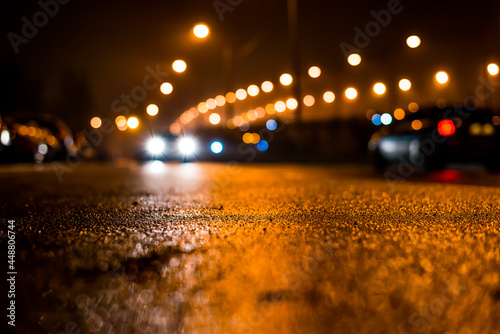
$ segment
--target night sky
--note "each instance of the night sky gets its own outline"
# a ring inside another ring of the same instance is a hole
[[[11,32],[22,36],[23,16],[32,22],[33,16],[42,9],[36,1],[11,1],[2,3],[2,56],[0,65],[2,90],[0,112],[40,111],[58,114],[73,127],[86,126],[91,116],[116,117],[111,107],[113,101],[142,83],[148,67],[170,72],[166,80],[174,84],[174,94],[162,96],[157,89],[149,92],[147,98],[131,111],[144,118],[146,105],[156,102],[162,111],[156,121],[166,127],[185,110],[215,95],[227,93],[227,79],[224,73],[223,50],[233,49],[232,90],[271,79],[277,85],[279,75],[290,70],[290,50],[288,41],[286,0],[253,0],[233,1],[233,10],[224,12],[221,18],[212,0],[198,1],[74,1],[59,5],[59,10],[27,43],[19,44],[19,52],[15,53],[7,34]],[[302,92],[316,95],[317,101],[325,90],[334,90],[338,100],[330,106],[320,105],[304,114],[306,118],[327,118],[363,115],[368,108],[394,108],[412,101],[431,105],[438,97],[445,97],[449,103],[463,101],[464,97],[474,93],[478,75],[484,74],[484,66],[490,61],[500,61],[500,15],[498,1],[402,1],[399,5],[400,13],[392,15],[389,23],[359,51],[364,61],[355,68],[348,65],[339,46],[342,42],[355,46],[355,26],[365,31],[365,24],[375,20],[371,11],[385,10],[391,1],[299,1],[300,57],[303,75]],[[375,99],[369,91],[375,81],[385,81],[390,91],[401,77],[410,77],[414,85],[410,96],[401,96],[397,91],[384,101]],[[450,84],[446,92],[436,90],[432,81],[434,72],[444,68],[450,75]],[[197,22],[206,22],[211,28],[211,36],[205,41],[196,41],[191,35],[191,29]],[[341,100],[343,89],[350,85],[357,87],[360,95],[357,101],[350,103]],[[170,65],[177,57],[186,60],[189,69],[183,74],[172,73]],[[405,44],[405,38],[417,33],[423,41],[421,47],[411,50]],[[314,82],[307,76],[307,67],[318,64],[323,70],[322,76]]]

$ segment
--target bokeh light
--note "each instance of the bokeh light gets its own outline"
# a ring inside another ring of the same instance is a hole
[[[98,117],[93,117],[90,122],[90,124],[92,127],[92,128],[96,129],[100,128],[102,124],[102,120]]]
[[[170,129],[169,127],[171,133],[175,135],[176,135],[180,134],[182,130],[181,126],[177,123],[173,123],[172,125],[171,123]]]
[[[247,89],[248,95],[252,96],[253,97],[258,95],[259,93],[259,87],[256,85],[250,85]]]
[[[260,151],[265,151],[267,150],[269,146],[268,142],[264,140],[260,140],[257,144],[257,149]]]
[[[483,125],[483,134],[487,136],[490,136],[494,134],[495,133],[495,129],[492,124],[487,123]]]
[[[348,88],[347,88],[345,92],[345,97],[346,95],[347,99],[352,100],[356,98],[357,96],[357,92],[355,88],[350,87]]]
[[[381,115],[379,114],[374,114],[371,119],[373,124],[377,126],[382,124],[381,121]]]
[[[246,99],[247,95],[247,91],[244,89],[238,89],[236,92],[236,97],[238,100],[242,100]]]
[[[193,138],[189,137],[183,137],[178,140],[178,141],[177,145],[180,152],[185,155],[191,155],[195,153],[197,144],[196,145],[196,141]]]
[[[411,35],[413,36],[409,36],[406,40],[406,44],[411,48],[417,48],[421,43],[421,39],[416,35]]]
[[[405,115],[405,111],[401,108],[398,108],[394,110],[394,117],[396,120],[400,120],[405,119],[403,118],[407,115]]]
[[[270,81],[264,81],[261,85],[261,89],[266,93],[268,93],[272,91],[274,87],[273,83]]]
[[[139,124],[139,121],[137,117],[131,116],[127,121],[127,126],[132,129],[134,129],[138,128]]]
[[[242,138],[243,142],[247,144],[251,144],[253,140],[253,134],[251,133],[245,133]]]
[[[440,71],[436,73],[435,76],[436,81],[440,84],[444,84],[448,82],[449,78],[447,73],[444,71]]]
[[[321,69],[317,66],[311,66],[308,71],[309,76],[312,78],[318,78],[321,74]]]
[[[356,53],[353,53],[349,55],[347,59],[348,63],[352,66],[358,66],[361,62],[362,59],[360,55]]]
[[[293,110],[297,109],[298,105],[298,101],[294,98],[290,98],[286,101],[286,105],[288,109]]]
[[[481,124],[477,123],[473,123],[469,128],[469,133],[474,136],[476,136],[480,135],[482,131],[482,127]]]
[[[187,65],[185,62],[185,61],[178,59],[180,60],[175,60],[172,65],[173,70],[178,73],[182,73],[187,69]]]
[[[387,125],[391,124],[393,119],[392,120],[392,116],[388,113],[385,113],[381,115],[381,119],[380,119],[382,124]]]
[[[412,121],[411,125],[412,129],[416,130],[420,130],[421,129],[423,125],[421,120],[415,120],[413,121]]]
[[[495,76],[499,73],[499,67],[498,65],[494,63],[489,63],[487,67],[487,70],[490,75]]]
[[[222,95],[219,95],[215,97],[215,99],[217,106],[222,107],[220,106],[224,106],[226,102],[226,98]]]
[[[223,151],[224,147],[221,141],[215,141],[211,143],[210,147],[211,151],[215,154],[219,154]]]
[[[411,88],[411,84],[410,80],[406,79],[401,79],[399,82],[399,88],[403,91],[407,91]]]
[[[216,108],[217,107],[217,103],[215,99],[213,98],[209,98],[206,102],[206,104],[209,110],[212,110]]]
[[[374,114],[376,114],[376,111],[373,109],[368,109],[365,114],[366,118],[371,121]]]
[[[265,116],[266,114],[266,113],[265,109],[261,107],[257,107],[255,110],[255,114],[256,113],[258,118],[261,118]]]
[[[265,108],[266,112],[267,113],[271,115],[276,113],[275,105],[272,103],[268,103],[270,104],[267,104]]]
[[[332,103],[335,99],[335,94],[332,92],[330,91],[328,91],[324,93],[323,96],[324,101],[328,103]]]
[[[292,84],[293,80],[293,78],[290,74],[286,73],[280,76],[280,83],[285,86]]]
[[[146,144],[146,148],[149,153],[153,156],[159,155],[163,153],[165,149],[166,145],[164,140],[163,139],[156,137],[152,137],[154,138],[150,138]]]
[[[115,118],[115,123],[117,127],[120,131],[124,131],[128,128],[127,124],[127,120],[125,116],[120,115]]]
[[[438,108],[442,109],[446,108],[448,104],[446,99],[442,98],[440,98],[436,101],[436,106],[437,104]]]
[[[277,112],[284,112],[286,109],[286,103],[282,101],[279,101],[275,103],[274,107]]]
[[[197,24],[193,29],[193,33],[196,37],[201,39],[205,38],[209,35],[210,31],[207,25],[203,24]]]
[[[373,88],[374,92],[378,95],[383,95],[386,91],[386,87],[383,83],[379,82],[373,86]]]
[[[315,100],[313,96],[311,95],[306,95],[303,100],[303,102],[305,106],[310,107],[314,105],[315,104]]]
[[[266,123],[266,128],[271,131],[272,131],[276,130],[277,126],[277,122],[273,119],[269,119]]]
[[[408,110],[413,113],[417,112],[419,110],[419,106],[418,103],[414,102],[412,102],[408,104]]]
[[[227,103],[233,103],[235,102],[237,98],[236,99],[236,94],[233,92],[228,92],[225,97]]]
[[[212,113],[209,117],[209,121],[211,124],[216,125],[220,123],[221,119],[220,115],[216,113]]]
[[[158,114],[159,110],[158,106],[155,104],[151,104],[147,106],[146,111],[148,115],[152,116],[156,116]]]
[[[199,112],[202,113],[206,113],[209,109],[206,103],[207,102],[200,102],[197,107]]]
[[[171,83],[165,82],[161,84],[160,89],[161,93],[165,95],[168,95],[172,93],[173,91],[173,85]]]

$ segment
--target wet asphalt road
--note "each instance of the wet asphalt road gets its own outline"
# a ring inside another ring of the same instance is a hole
[[[59,177],[49,166],[35,171],[32,166],[0,166],[2,259],[7,259],[7,219],[15,220],[16,246],[16,327],[6,327],[18,333],[392,333],[498,333],[500,329],[500,224],[500,176],[489,175],[479,169],[418,175],[393,183],[361,166],[239,165],[217,164],[146,164],[123,163],[119,165],[85,164]],[[2,322],[6,325],[7,294],[2,290]]]

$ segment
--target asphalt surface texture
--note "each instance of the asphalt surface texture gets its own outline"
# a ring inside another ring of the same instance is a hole
[[[88,164],[62,169],[47,165],[36,168],[30,165],[0,166],[1,251],[5,276],[7,271],[7,249],[9,224],[15,233],[15,327],[8,325],[9,284],[2,288],[2,332],[29,333],[442,333],[500,333],[500,252],[499,247],[500,177],[475,168],[426,174],[416,173],[397,178],[372,172],[369,166],[256,165],[193,163],[124,163],[117,164]]]

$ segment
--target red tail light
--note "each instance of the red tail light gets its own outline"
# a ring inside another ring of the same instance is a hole
[[[440,121],[438,124],[438,132],[443,136],[450,136],[454,134],[456,129],[453,121],[447,119]]]

